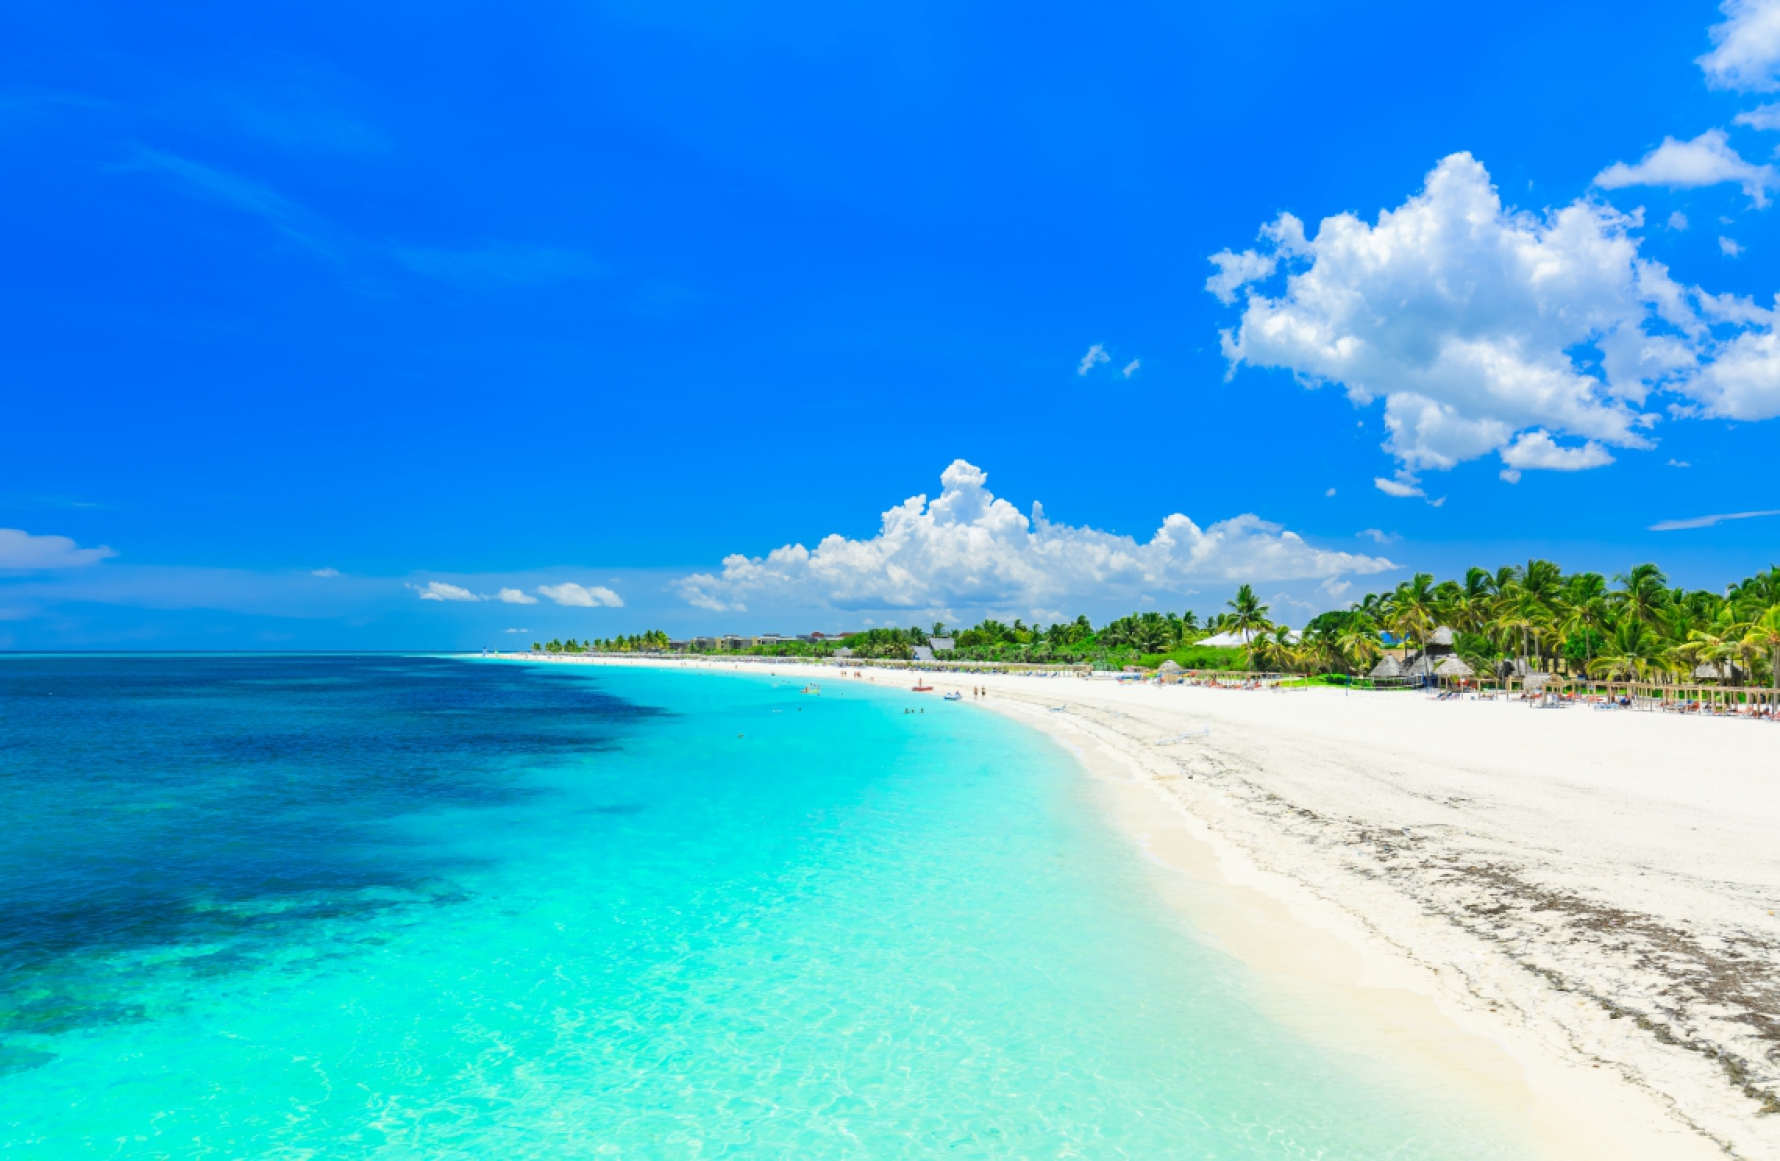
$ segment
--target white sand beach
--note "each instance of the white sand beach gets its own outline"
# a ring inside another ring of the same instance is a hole
[[[1437,702],[1419,694],[1245,691],[1025,676],[924,673],[936,691],[986,689],[965,705],[1006,714],[1051,736],[1079,757],[1106,809],[1157,868],[1157,893],[1272,985],[1279,1014],[1308,1031],[1421,1068],[1438,1083],[1467,1086],[1531,1132],[1552,1158],[1780,1157],[1780,728],[1762,723],[1590,709],[1538,710],[1510,702]],[[833,667],[749,663],[739,668],[821,681],[913,685],[913,675],[888,669],[845,678]],[[735,670],[736,662],[637,662],[587,658],[568,663],[705,665]]]

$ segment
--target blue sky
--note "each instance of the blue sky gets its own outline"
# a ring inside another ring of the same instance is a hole
[[[1780,6],[1672,3],[1592,5],[738,6],[721,4],[9,5],[0,14],[0,342],[8,437],[1,477],[0,632],[3,648],[446,648],[657,627],[793,631],[919,620],[1219,606],[1239,578],[1256,580],[1290,621],[1408,575],[1543,556],[1608,572],[1655,559],[1680,581],[1715,588],[1780,558],[1780,515],[1653,531],[1659,523],[1780,507],[1764,467],[1780,447],[1774,156]],[[950,495],[883,532],[887,509]]]

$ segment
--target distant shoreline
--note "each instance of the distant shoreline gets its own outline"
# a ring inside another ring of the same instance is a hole
[[[1182,877],[1163,893],[1198,927],[1280,987],[1286,1020],[1426,1069],[1478,1093],[1535,1135],[1552,1158],[1780,1157],[1780,1116],[1759,1115],[1780,1074],[1780,1062],[1765,1060],[1764,990],[1751,984],[1740,1011],[1714,970],[1653,954],[1646,943],[1681,940],[1707,949],[1738,938],[1780,952],[1780,855],[1765,836],[1780,832],[1780,787],[1769,774],[1780,751],[1780,733],[1752,725],[1723,729],[1678,716],[1534,710],[1498,702],[1435,703],[1422,696],[1139,687],[1068,677],[925,672],[923,681],[1044,732],[1078,757],[1104,807],[1152,863]],[[911,677],[898,670],[772,659],[553,657],[512,653],[502,658],[546,664],[667,667],[888,684]],[[1764,962],[1780,986],[1780,955]]]

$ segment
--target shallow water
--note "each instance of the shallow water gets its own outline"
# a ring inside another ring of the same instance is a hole
[[[1158,906],[1139,856],[1088,807],[1079,771],[1050,742],[977,708],[837,679],[812,698],[788,679],[391,657],[17,658],[0,659],[0,1151],[11,1157],[504,1157],[904,1156],[1457,1158],[1522,1156],[1522,1148],[1459,1095],[1426,1091],[1392,1069],[1311,1045],[1262,1014],[1253,979]]]

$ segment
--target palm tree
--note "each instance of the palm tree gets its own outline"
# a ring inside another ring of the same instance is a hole
[[[1768,608],[1748,626],[1745,642],[1758,649],[1766,650],[1769,659],[1771,684],[1774,689],[1780,690],[1780,601]]]
[[[1640,621],[1654,624],[1661,608],[1667,603],[1667,578],[1655,564],[1646,563],[1634,566],[1629,572],[1615,575],[1614,582],[1622,587],[1613,596],[1626,612]]]
[[[1607,642],[1603,655],[1592,660],[1589,665],[1591,675],[1605,675],[1610,679],[1617,676],[1632,680],[1647,677],[1663,660],[1663,642],[1642,620],[1627,618],[1620,622]]]
[[[1607,587],[1604,578],[1595,573],[1582,573],[1572,577],[1565,587],[1564,598],[1558,609],[1558,631],[1565,639],[1580,632],[1584,645],[1584,670],[1592,659],[1595,634],[1605,626],[1608,620]]]
[[[1771,565],[1768,569],[1729,587],[1726,596],[1754,621],[1768,608],[1780,603],[1780,565]]]
[[[1167,622],[1158,612],[1148,611],[1137,617],[1130,631],[1131,642],[1140,654],[1160,653],[1173,643],[1173,635]]]
[[[1390,602],[1392,627],[1406,640],[1413,640],[1420,646],[1425,646],[1427,637],[1437,625],[1440,603],[1433,589],[1433,579],[1430,574],[1416,573],[1410,581],[1401,583],[1391,595]]]
[[[1548,612],[1543,603],[1533,592],[1517,586],[1506,595],[1498,609],[1494,624],[1500,634],[1519,633],[1523,656],[1532,664],[1534,643],[1547,624]]]
[[[1486,627],[1490,608],[1495,594],[1493,580],[1490,573],[1482,568],[1472,567],[1467,570],[1465,582],[1457,586],[1458,592],[1448,603],[1456,628],[1472,633],[1482,633]]]
[[[1269,626],[1259,631],[1249,647],[1251,662],[1256,668],[1270,668],[1282,671],[1289,670],[1302,659],[1290,638],[1290,628]]]
[[[1251,634],[1263,632],[1272,627],[1267,618],[1269,606],[1262,604],[1250,585],[1246,583],[1240,586],[1233,599],[1226,603],[1231,612],[1226,618],[1226,628],[1247,638]]]
[[[1383,651],[1376,622],[1364,613],[1355,613],[1341,630],[1336,642],[1336,647],[1343,656],[1358,663],[1355,668],[1367,672]]]
[[[1676,646],[1675,653],[1688,661],[1690,668],[1703,663],[1713,665],[1727,683],[1733,680],[1739,661],[1746,667],[1751,655],[1759,655],[1760,645],[1747,641],[1749,626],[1737,621],[1734,606],[1726,602],[1707,626],[1689,631],[1686,642]]]

